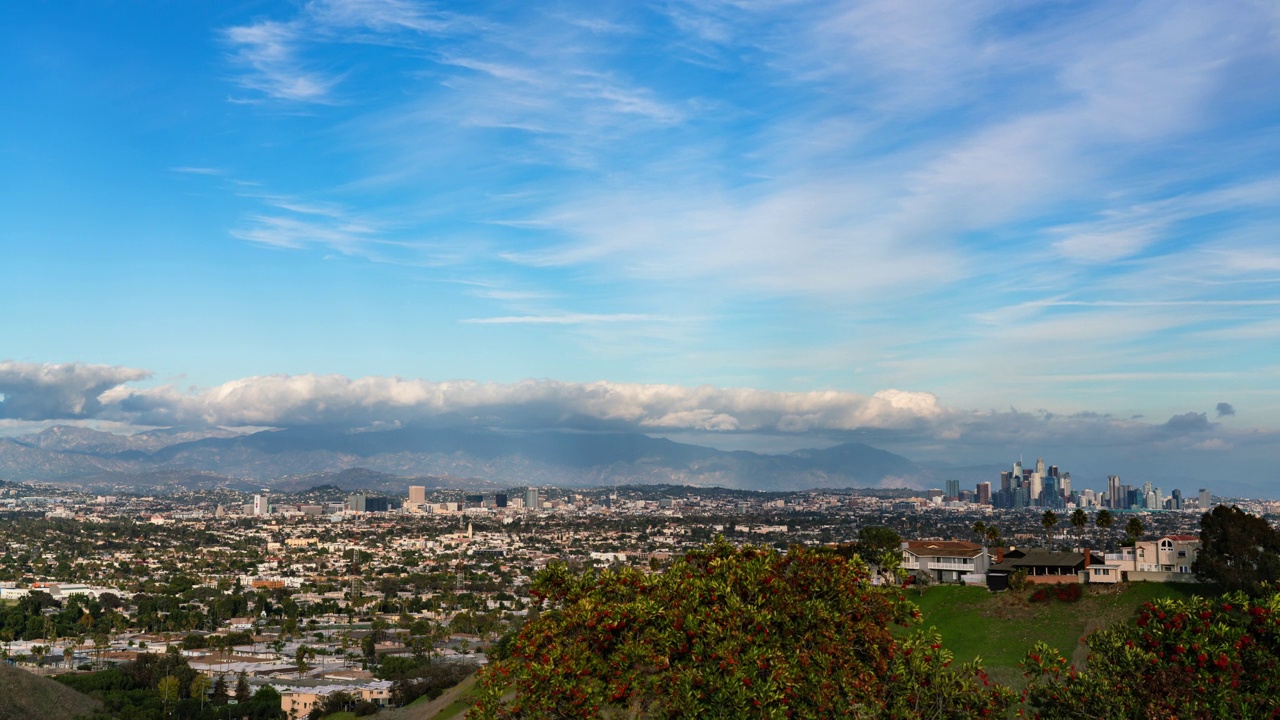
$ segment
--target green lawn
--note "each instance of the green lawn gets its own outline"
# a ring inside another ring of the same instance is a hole
[[[355,720],[355,716],[353,712],[349,711],[343,711],[326,716],[323,720]]]
[[[1157,598],[1210,594],[1204,586],[1183,584],[1131,583],[1121,586],[1085,586],[1085,595],[1076,603],[1051,602],[1034,604],[1027,602],[1029,591],[992,593],[981,587],[935,586],[922,592],[908,591],[908,599],[920,606],[923,617],[922,628],[936,627],[942,636],[944,645],[954,653],[956,662],[965,662],[979,656],[994,679],[1019,687],[1024,683],[1017,665],[1035,642],[1045,641],[1079,664],[1083,663],[1086,651],[1080,640],[1086,634],[1129,617],[1142,602]]]

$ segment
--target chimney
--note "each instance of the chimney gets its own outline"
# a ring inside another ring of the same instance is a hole
[[[996,547],[996,564],[1003,562],[1004,556],[1005,551],[1003,546]]]
[[[1084,563],[1084,567],[1087,572],[1091,564],[1091,553],[1087,548],[1085,551]]]

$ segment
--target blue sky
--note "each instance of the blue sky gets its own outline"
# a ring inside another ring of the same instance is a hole
[[[72,392],[128,393],[188,409],[165,419],[288,424],[297,416],[208,410],[230,388],[285,375],[304,396],[333,374],[366,391],[381,378],[474,382],[510,395],[530,377],[571,389],[602,382],[628,398],[675,386],[672,404],[621,415],[652,431],[808,433],[912,432],[879,440],[919,455],[1009,456],[1053,442],[1081,456],[1119,425],[1143,431],[1141,452],[1173,448],[1211,469],[1233,454],[1242,464],[1280,460],[1280,14],[1273,3],[935,3],[897,2],[420,3],[409,0],[331,0],[327,2],[17,3],[0,26],[0,251],[0,355],[9,431],[65,419],[135,424],[160,420],[92,399],[105,413],[15,411],[21,396],[77,376]],[[705,385],[767,399],[771,419],[748,422],[741,397],[705,405]],[[1158,429],[1187,412],[1205,416],[1175,441]],[[819,397],[840,397],[842,420],[822,420]],[[101,365],[118,385],[83,379]],[[1062,418],[1093,431],[1064,432]]]

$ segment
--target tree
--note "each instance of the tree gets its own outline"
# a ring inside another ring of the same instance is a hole
[[[1142,536],[1144,529],[1142,522],[1137,516],[1131,516],[1126,525],[1126,531],[1127,537],[1126,542],[1131,545],[1135,543]]]
[[[1114,521],[1114,517],[1110,510],[1102,509],[1097,514],[1095,517],[1095,526],[1105,533],[1112,525]]]
[[[207,676],[200,674],[192,678],[189,688],[189,697],[200,700],[202,710],[204,703],[212,683]]]
[[[468,716],[482,719],[551,717],[578,718],[618,716],[657,718],[704,717],[730,718],[867,716],[896,718],[1002,716],[1013,700],[1010,690],[986,684],[977,662],[954,667],[935,632],[895,636],[889,626],[918,621],[919,613],[897,590],[872,587],[865,562],[824,549],[795,546],[785,553],[765,548],[737,548],[721,539],[676,561],[665,572],[649,574],[627,567],[575,574],[556,562],[537,574],[529,590],[534,598],[551,606],[535,620],[526,621],[505,659],[492,662],[481,672],[479,700]]]
[[[901,553],[902,538],[897,532],[890,528],[882,526],[867,526],[859,529],[855,552],[868,565],[876,564],[886,552]]]
[[[295,654],[295,661],[300,679],[311,669],[307,659],[315,657],[315,650],[305,645],[299,645]]]
[[[986,537],[989,544],[995,545],[1001,542],[1001,533],[997,526],[989,525],[986,529]]]
[[[1083,536],[1084,530],[1088,523],[1088,519],[1087,515],[1083,509],[1077,507],[1070,516],[1070,521],[1077,531],[1079,552],[1083,552]]]
[[[161,679],[157,686],[157,691],[163,704],[164,710],[164,715],[168,717],[168,709],[171,704],[176,703],[180,696],[180,680],[172,674]]]
[[[214,682],[212,688],[210,699],[211,703],[216,706],[222,706],[227,704],[229,700],[229,692],[226,680],[224,675],[220,674]]]
[[[1026,691],[1030,717],[1048,720],[1087,718],[1250,718],[1275,717],[1280,710],[1280,674],[1274,670],[1280,663],[1280,598],[1273,592],[1255,601],[1241,592],[1217,598],[1163,599],[1143,604],[1130,619],[1086,636],[1089,653],[1084,671],[1073,670],[1062,655],[1041,642],[1028,653],[1022,667],[1029,680]]]
[[[985,521],[979,520],[974,523],[972,530],[977,537],[979,543],[985,543],[986,539],[986,531],[987,527]]]
[[[74,649],[69,645],[64,647],[62,653],[64,661],[64,666],[69,668],[74,658]]]
[[[238,704],[248,702],[251,696],[250,686],[248,684],[246,671],[242,670],[238,674],[235,689],[235,699]]]
[[[1263,518],[1245,512],[1234,506],[1218,505],[1211,511],[1203,514],[1201,520],[1201,546],[1191,569],[1202,581],[1216,584],[1229,591],[1236,590],[1258,595],[1273,587],[1280,579],[1280,534]]]
[[[1046,532],[1046,547],[1049,547],[1051,542],[1051,536],[1050,534],[1053,527],[1057,525],[1059,521],[1057,515],[1051,510],[1046,510],[1042,516],[1042,524]]]

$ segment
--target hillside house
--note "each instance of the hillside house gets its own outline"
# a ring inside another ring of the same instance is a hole
[[[921,540],[917,541],[903,541],[902,546],[902,567],[909,575],[926,578],[935,583],[983,583],[989,566],[989,557],[985,547],[980,544],[962,541]]]

